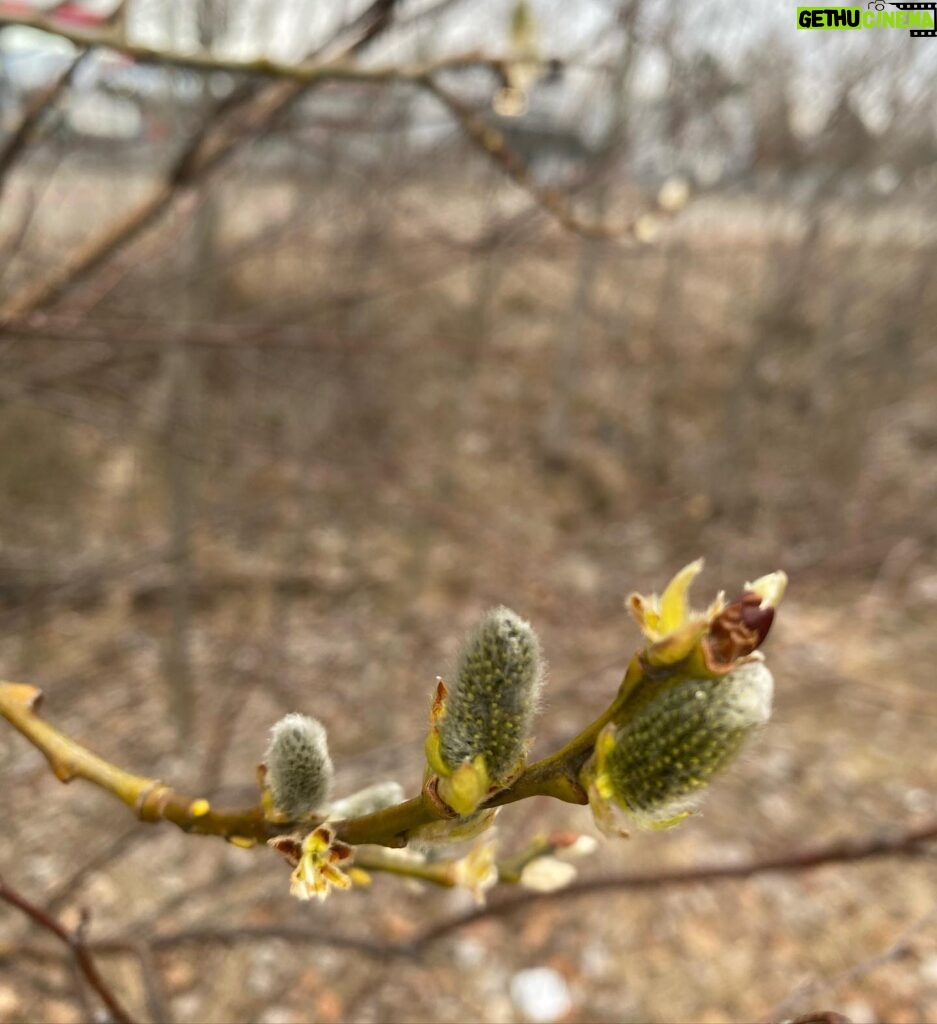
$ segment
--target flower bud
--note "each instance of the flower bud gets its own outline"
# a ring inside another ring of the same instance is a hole
[[[748,737],[770,717],[773,688],[773,677],[761,659],[744,662],[722,678],[688,679],[660,691],[634,710],[623,724],[600,736],[596,751],[596,772],[592,791],[599,801],[612,800],[641,827],[662,828],[676,823],[692,811],[703,788],[735,757]]]
[[[312,717],[294,713],[286,716],[274,725],[265,757],[266,771],[264,781],[275,809],[293,820],[323,808],[328,801],[333,779],[333,766],[328,753],[326,731],[322,724]]]
[[[426,746],[431,766],[441,777],[439,793],[460,814],[469,814],[490,790],[504,788],[522,767],[544,675],[539,641],[532,627],[508,608],[501,607],[488,612],[468,637],[459,659],[456,682],[450,693],[441,689],[440,706],[434,711],[435,727]]]
[[[294,869],[291,878],[290,894],[306,902],[314,897],[320,901],[325,900],[333,888],[346,890],[351,888],[356,876],[361,883],[368,884],[370,879],[366,874],[350,866],[353,856],[353,848],[337,839],[333,830],[328,824],[322,824],[303,837],[284,835],[268,839],[268,845],[279,852]]]

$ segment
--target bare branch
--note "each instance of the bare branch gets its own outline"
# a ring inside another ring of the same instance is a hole
[[[33,100],[24,111],[18,123],[13,129],[0,151],[0,196],[6,178],[19,157],[27,146],[32,132],[47,110],[54,106],[63,93],[69,86],[76,72],[89,51],[83,50],[72,61],[62,74]]]
[[[542,208],[569,231],[590,238],[611,240],[616,239],[635,242],[637,230],[648,215],[648,210],[642,210],[638,216],[621,223],[608,223],[601,219],[586,219],[577,214],[564,194],[556,189],[543,187],[535,181],[524,161],[510,147],[504,134],[496,128],[489,125],[481,117],[450,91],[443,88],[431,72],[419,78],[419,84],[446,108],[471,142]],[[655,216],[664,216],[662,211],[655,211]]]
[[[0,877],[0,898],[20,910],[40,926],[52,934],[68,947],[80,972],[101,999],[107,1008],[113,1020],[121,1024],[132,1024],[132,1018],[122,1006],[100,974],[90,953],[80,929],[75,932],[69,932],[56,919],[11,888]]]
[[[173,1016],[170,1004],[163,990],[162,980],[153,955],[153,951],[149,943],[144,941],[134,942],[134,951],[138,961],[146,995],[148,1008],[153,1020],[162,1024],[173,1024]]]
[[[248,926],[228,928],[208,926],[198,927],[170,932],[154,937],[151,944],[154,950],[163,950],[185,945],[211,945],[234,946],[256,941],[276,939],[298,944],[344,949],[380,959],[389,958],[411,958],[414,954],[404,946],[379,942],[331,933],[325,926],[310,927],[283,925]]]
[[[12,25],[31,27],[65,39],[80,47],[100,47],[110,49],[143,64],[153,64],[202,72],[220,71],[235,74],[285,80],[304,85],[338,80],[381,83],[393,81],[418,83],[425,76],[447,70],[463,70],[485,68],[500,71],[506,62],[473,51],[430,62],[419,62],[409,65],[390,64],[364,67],[349,59],[375,37],[389,23],[384,16],[376,17],[368,24],[362,22],[362,34],[337,58],[296,63],[282,63],[263,57],[248,59],[227,58],[201,51],[175,51],[126,42],[110,29],[87,29],[56,21],[41,14],[0,14],[0,27]],[[390,8],[395,4],[384,1],[374,7]]]
[[[231,156],[246,139],[252,138],[269,126],[308,88],[335,79],[387,81],[399,78],[400,68],[363,69],[347,59],[371,43],[388,24],[393,3],[377,0],[382,15],[354,26],[360,33],[347,45],[343,54],[335,60],[281,66],[262,61],[267,75],[284,79],[255,96],[249,87],[239,88],[214,108],[188,142],[156,188],[135,207],[80,247],[63,265],[48,276],[23,287],[0,310],[0,323],[52,303],[141,235],[168,210],[180,189],[201,181]],[[192,64],[189,55],[167,56],[160,51],[128,47],[117,28],[89,31],[66,28],[40,14],[18,16],[0,15],[0,24],[23,24],[49,31],[82,45],[106,45],[140,61],[205,70],[251,71],[237,62],[217,62],[201,53]],[[242,114],[238,124],[217,126],[231,111]],[[455,65],[476,66],[476,59],[455,58]],[[78,36],[91,35],[96,41],[84,44]],[[426,71],[418,69],[413,81]]]
[[[281,924],[277,925],[196,926],[165,932],[155,936],[145,944],[151,954],[175,949],[181,946],[216,946],[231,947],[263,941],[278,940],[299,946],[304,945],[348,950],[374,959],[411,959],[418,955],[404,944],[383,943],[335,933],[324,927]],[[24,958],[40,963],[58,959],[57,954],[43,946],[20,944],[1,944],[0,949],[0,962]],[[90,942],[86,949],[98,957],[125,956],[139,957],[140,944],[132,940],[117,938]]]
[[[937,820],[918,827],[854,839],[847,839],[795,850],[773,857],[736,864],[719,864],[667,871],[615,875],[582,880],[558,891],[543,893],[517,893],[459,916],[444,920],[429,928],[415,943],[419,949],[451,933],[483,919],[506,917],[546,902],[556,902],[615,891],[637,891],[747,878],[768,873],[795,873],[834,863],[848,863],[886,857],[917,857],[927,853],[927,844],[937,841]]]
[[[872,954],[832,976],[813,979],[798,986],[775,1007],[770,1016],[772,1020],[786,1019],[795,1004],[818,995],[823,991],[832,992],[844,985],[851,984],[883,966],[908,956],[913,949],[912,940],[916,934],[933,923],[937,914],[936,905],[890,942],[886,948]],[[812,1017],[808,1014],[810,1020],[817,1020],[824,1024],[823,1017]]]
[[[850,1019],[844,1015],[834,1011],[810,1011],[791,1020],[788,1024],[851,1024]]]
[[[168,209],[180,189],[203,179],[250,137],[264,130],[304,91],[332,80],[378,83],[399,82],[415,84],[429,91],[447,108],[470,139],[568,230],[601,238],[633,236],[640,218],[614,228],[579,218],[559,191],[538,187],[522,160],[507,147],[502,133],[492,129],[434,79],[442,71],[487,69],[503,79],[506,61],[474,52],[429,62],[363,67],[352,58],[390,24],[394,0],[377,0],[353,27],[360,33],[337,58],[284,65],[264,58],[249,60],[225,59],[199,52],[186,53],[155,49],[128,43],[114,27],[99,29],[75,28],[40,14],[0,14],[0,25],[25,25],[46,31],[86,47],[105,46],[138,61],[205,72],[216,71],[281,79],[249,104],[244,101],[250,90],[236,90],[207,117],[153,192],[134,208],[78,249],[65,264],[46,277],[22,288],[0,310],[0,323],[52,303],[149,228]],[[231,132],[229,125],[217,131],[217,119],[233,108],[247,107],[244,123]]]

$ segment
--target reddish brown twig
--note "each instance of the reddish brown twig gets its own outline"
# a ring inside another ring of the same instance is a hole
[[[53,934],[68,947],[80,972],[108,1009],[112,1019],[119,1024],[133,1024],[133,1020],[117,999],[99,972],[80,931],[70,932],[48,913],[28,900],[10,887],[0,877],[0,898],[20,910],[41,927]]]
[[[791,1020],[788,1024],[851,1024],[850,1019],[844,1015],[834,1011],[827,1010],[825,1011],[811,1011]]]

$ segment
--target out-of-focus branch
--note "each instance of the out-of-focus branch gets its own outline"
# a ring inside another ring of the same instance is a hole
[[[912,953],[914,936],[931,925],[937,917],[937,905],[907,928],[884,949],[864,958],[835,975],[809,981],[797,987],[777,1005],[773,1009],[769,1016],[770,1021],[787,1019],[793,1007],[816,997],[824,991],[833,993],[845,985],[851,985],[871,972],[905,957]],[[807,1015],[803,1018],[796,1018],[807,1023],[817,1019],[818,1024],[827,1024],[827,1017]],[[834,1020],[829,1024],[838,1024]]]
[[[429,91],[446,107],[472,141],[543,208],[569,230],[594,237],[629,237],[642,218],[614,227],[580,218],[560,191],[539,187],[522,160],[508,147],[502,133],[486,125],[483,120],[435,80],[444,71],[488,69],[501,80],[506,72],[506,60],[473,52],[425,62],[363,66],[353,58],[391,23],[394,0],[375,0],[366,19],[357,28],[358,36],[334,59],[313,59],[295,64],[283,64],[263,58],[248,60],[227,59],[201,52],[175,52],[128,43],[117,28],[88,29],[65,25],[43,14],[0,14],[0,25],[24,25],[52,33],[83,47],[107,47],[142,63],[279,79],[278,83],[247,103],[248,90],[237,90],[207,117],[153,192],[121,218],[83,245],[57,271],[22,288],[0,310],[0,323],[48,305],[138,237],[167,210],[180,188],[197,183],[230,156],[245,139],[258,135],[305,90],[333,80],[378,83],[399,82],[415,84]],[[233,108],[247,107],[241,124],[236,126],[217,124]]]
[[[231,133],[218,137],[218,124],[232,108],[238,108],[251,97],[247,90],[236,90],[216,106],[193,134],[164,176],[163,181],[137,205],[78,248],[60,267],[16,292],[0,310],[0,330],[8,319],[24,315],[53,302],[137,238],[167,210],[178,192],[214,169],[232,153],[242,138],[241,134]],[[248,129],[253,130],[279,110],[279,94],[285,91],[291,94],[299,88],[278,86],[270,92],[278,94],[269,108],[258,100],[251,110],[260,121],[255,125],[252,120]]]
[[[648,211],[644,210],[637,216],[622,223],[610,223],[602,219],[589,219],[581,217],[573,208],[568,198],[558,189],[541,187],[534,179],[526,163],[509,145],[504,133],[489,124],[458,97],[441,85],[431,72],[418,79],[422,88],[437,99],[452,116],[469,140],[542,208],[569,231],[586,237],[600,239],[636,240],[639,226],[647,221]],[[657,215],[663,216],[666,212],[661,210]]]
[[[810,1011],[789,1021],[789,1024],[851,1024],[850,1019],[837,1011]]]
[[[38,925],[52,934],[68,947],[78,969],[91,987],[99,996],[107,1008],[113,1020],[119,1024],[132,1024],[132,1019],[117,999],[99,972],[81,933],[81,929],[70,933],[56,919],[11,888],[0,877],[0,898],[24,913]]]
[[[793,850],[774,857],[735,864],[718,864],[668,871],[622,874],[581,880],[557,891],[542,893],[531,892],[517,893],[464,914],[444,920],[429,928],[415,942],[420,949],[455,931],[486,918],[506,917],[547,901],[553,902],[616,891],[638,891],[741,879],[769,873],[796,873],[833,863],[848,863],[884,857],[916,857],[927,853],[927,844],[937,841],[937,820],[924,825],[895,832],[842,840]]]
[[[26,314],[53,302],[137,238],[167,211],[181,188],[199,183],[233,154],[245,140],[256,137],[279,117],[307,89],[335,77],[345,77],[357,66],[347,60],[372,42],[388,26],[394,3],[390,0],[375,0],[376,15],[348,29],[354,31],[341,56],[333,61],[297,65],[307,71],[315,68],[315,75],[276,82],[256,96],[248,86],[236,89],[210,112],[153,191],[125,215],[86,242],[59,268],[46,277],[25,286],[0,308],[0,326],[10,318]],[[35,26],[60,35],[60,25],[42,15],[0,16],[0,24],[31,24],[37,19],[45,24]],[[120,49],[122,42],[118,26],[103,31],[111,41],[101,44]],[[155,50],[149,55],[153,62],[164,63]]]
[[[288,63],[278,62],[265,57],[247,59],[229,58],[200,51],[178,51],[151,47],[126,41],[111,29],[89,29],[64,23],[40,14],[0,14],[0,26],[24,26],[40,30],[67,40],[80,47],[98,47],[110,49],[140,63],[180,68],[200,72],[222,71],[231,74],[275,78],[308,85],[327,80],[344,80],[382,83],[391,81],[418,82],[425,76],[443,71],[487,68],[501,72],[506,61],[473,51],[428,62],[363,66],[348,58],[347,53],[359,49],[387,24],[386,19],[377,18],[344,54],[333,59]],[[394,6],[386,3],[374,6]]]
[[[281,940],[292,944],[341,949],[378,959],[409,959],[416,955],[403,944],[385,943],[339,934],[317,925],[305,926],[283,924],[279,925],[195,926],[161,933],[148,940],[145,947],[152,953],[159,953],[185,946],[216,946],[231,947],[272,940]],[[0,962],[7,962],[22,958],[41,963],[57,958],[57,953],[38,945],[14,944],[0,944]],[[85,949],[99,957],[118,956],[138,956],[140,945],[132,940],[119,938],[95,941],[88,944]]]
[[[147,1006],[153,1021],[162,1024],[173,1024],[174,1019],[170,1003],[164,992],[161,976],[150,946],[147,942],[140,941],[133,943],[134,952],[139,964],[141,977],[146,994]]]
[[[361,340],[331,332],[327,335],[313,331],[307,325],[257,324],[247,325],[201,322],[189,322],[182,324],[113,318],[91,318],[60,314],[34,313],[0,322],[0,336],[22,340],[67,341],[73,344],[85,342],[106,345],[124,355],[129,351],[161,350],[170,338],[189,347],[235,349],[246,347],[316,351],[347,351],[355,346],[362,347]]]
[[[461,876],[460,865],[464,862],[464,858],[448,858],[426,861],[417,856],[411,857],[407,854],[400,856],[378,847],[366,847],[356,852],[354,865],[369,872],[390,874],[446,888],[452,888],[465,884]],[[539,858],[548,857],[573,843],[578,834],[560,832],[552,835],[535,837],[519,854],[496,861],[493,866],[497,874],[497,882],[504,884],[519,884],[525,867]]]
[[[0,196],[2,196],[3,186],[7,176],[19,157],[27,146],[34,129],[46,111],[53,107],[70,84],[77,70],[87,55],[87,50],[83,50],[72,61],[62,74],[44,90],[36,96],[23,112],[20,119],[0,149]]]

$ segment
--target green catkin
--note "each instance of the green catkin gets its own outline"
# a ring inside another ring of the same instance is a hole
[[[265,757],[266,771],[265,781],[275,807],[291,818],[297,818],[323,808],[329,800],[334,772],[327,746],[326,729],[315,719],[305,715],[294,713],[286,716],[273,726]]]
[[[723,678],[688,680],[660,693],[623,725],[616,735],[604,767],[614,798],[628,812],[645,825],[664,822],[691,809],[699,792],[711,781],[712,777],[731,762],[749,736],[770,718],[773,684],[771,673],[762,662],[745,663]]]
[[[506,783],[522,764],[543,681],[544,671],[539,641],[532,627],[509,608],[499,607],[488,612],[467,637],[458,662],[456,680],[446,700],[445,713],[439,726],[440,754],[445,764],[452,769],[483,754],[491,783],[496,786]]]

